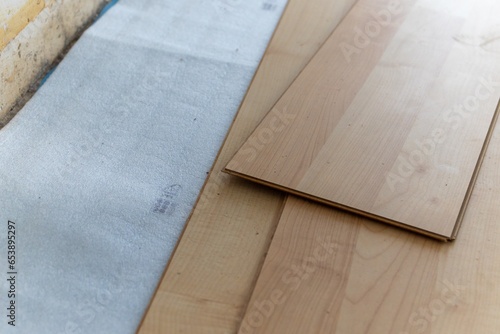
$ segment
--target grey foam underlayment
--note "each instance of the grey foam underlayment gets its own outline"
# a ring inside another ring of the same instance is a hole
[[[0,278],[0,333],[52,334],[61,333],[134,333],[147,306],[252,77],[285,5],[286,0],[220,0],[132,1],[122,0],[89,29],[75,45],[54,73],[18,115],[0,133]],[[7,325],[7,245],[7,220],[15,221],[17,228],[17,316],[15,329]]]

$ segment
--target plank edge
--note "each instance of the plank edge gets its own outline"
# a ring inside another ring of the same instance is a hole
[[[361,210],[344,205],[328,201],[324,199],[299,191],[270,182],[252,177],[227,168],[223,168],[222,172],[235,176],[266,186],[280,190],[291,194],[297,196],[320,203],[324,205],[352,213],[380,222],[401,228],[418,234],[427,236],[439,241],[446,242],[454,241],[455,239],[454,235],[452,234],[448,236],[417,228],[377,215]]]

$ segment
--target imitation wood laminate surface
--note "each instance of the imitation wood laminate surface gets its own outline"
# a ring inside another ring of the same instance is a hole
[[[356,0],[290,0],[250,87],[192,215],[149,308],[138,333],[142,334],[165,333],[218,333],[233,333],[237,331],[261,268],[283,206],[284,196],[279,193],[230,176],[220,171],[227,163],[327,38]]]
[[[381,0],[360,0],[355,6],[226,167],[227,172],[392,224],[445,240],[455,239],[493,126],[500,94],[500,45],[497,18],[490,13],[500,11],[500,2],[492,0],[475,3],[466,0],[452,1],[409,0],[405,1]]]
[[[460,238],[452,243],[442,243],[426,237],[379,224],[365,218],[291,196],[287,200],[270,248],[240,329],[239,334],[312,334],[321,333],[380,334],[454,333],[458,334],[481,333],[497,333],[500,326],[500,264],[500,223],[500,168],[500,129],[496,128],[466,213]]]

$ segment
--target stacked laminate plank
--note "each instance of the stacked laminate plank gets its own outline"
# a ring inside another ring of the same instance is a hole
[[[226,168],[228,172],[309,198],[444,240],[454,240],[457,234],[494,124],[500,93],[500,63],[497,53],[485,49],[483,45],[464,44],[460,36],[476,36],[494,26],[496,17],[489,15],[491,8],[500,9],[500,4],[491,2],[474,5],[465,0],[441,3],[425,1],[360,0],[241,148]]]

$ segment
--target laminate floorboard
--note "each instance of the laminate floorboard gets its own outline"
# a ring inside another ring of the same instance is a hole
[[[500,236],[500,227],[498,223],[500,192],[500,131],[496,131],[472,196],[469,209],[464,218],[463,234],[454,243],[442,243],[429,238],[380,224],[368,219],[295,197],[289,196],[240,329],[239,334],[257,333],[262,334],[313,334],[318,333],[345,334],[379,334],[454,333],[458,334],[481,333],[496,333],[500,325],[500,288],[497,283],[500,278],[500,246],[497,241]]]
[[[500,10],[500,2],[492,0],[475,3],[466,0],[452,1],[409,0],[405,1],[377,0],[360,0],[353,8],[323,46],[225,168],[227,172],[295,194],[443,240],[455,240],[496,119],[496,110],[500,95],[500,43],[497,19],[492,13]]]

